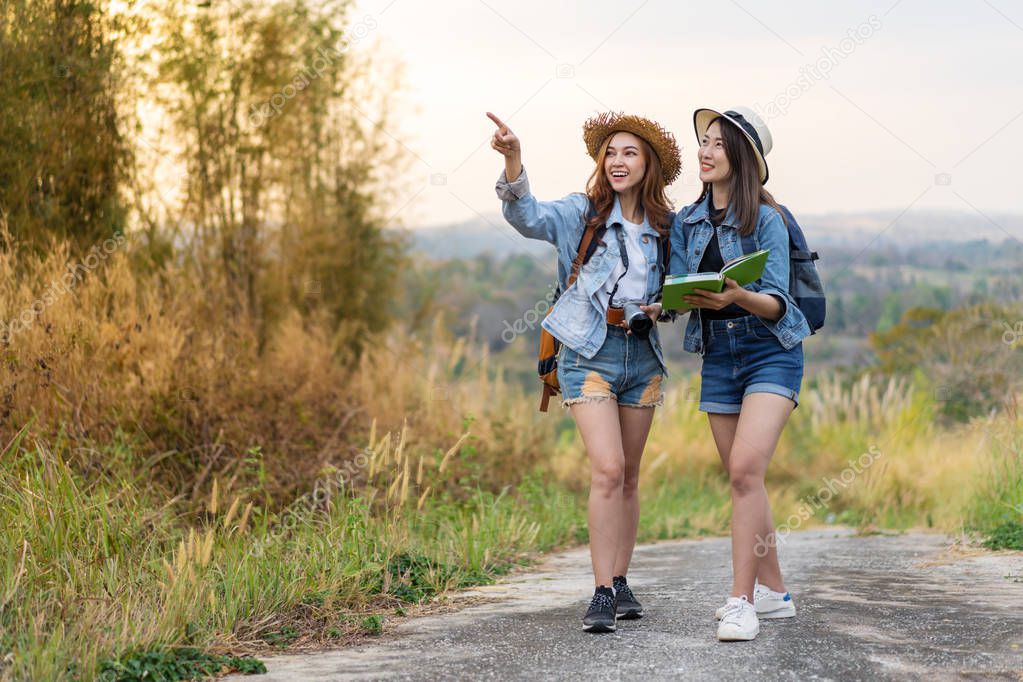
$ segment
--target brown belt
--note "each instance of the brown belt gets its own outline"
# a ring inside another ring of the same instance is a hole
[[[608,306],[606,318],[608,324],[612,325],[621,326],[624,321],[624,308]]]

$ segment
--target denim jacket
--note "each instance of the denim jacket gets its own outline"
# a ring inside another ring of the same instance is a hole
[[[595,294],[608,281],[620,259],[619,242],[613,230],[622,228],[623,217],[618,196],[607,222],[608,230],[588,262],[584,265],[572,286],[566,286],[583,233],[589,201],[584,193],[573,193],[557,201],[539,202],[530,191],[525,168],[514,182],[508,182],[503,171],[496,185],[497,196],[503,201],[503,216],[519,233],[528,238],[547,241],[556,247],[558,258],[558,277],[562,292],[550,313],[542,320],[542,327],[574,351],[590,359],[601,349],[606,337],[606,311]],[[643,216],[641,247],[646,261],[641,265],[648,271],[646,304],[660,300],[663,267],[657,243],[659,235]],[[661,366],[665,367],[656,324],[649,334],[650,343]],[[630,268],[640,265],[629,262]]]
[[[809,324],[789,293],[789,240],[788,231],[779,213],[762,203],[753,237],[755,250],[770,249],[763,277],[744,287],[751,291],[774,295],[781,301],[784,314],[776,321],[760,318],[786,349],[792,348],[810,334]],[[673,274],[696,272],[715,229],[710,219],[709,194],[704,200],[685,207],[676,215],[671,232],[672,249],[669,272]],[[744,254],[734,215],[730,209],[717,231],[722,259],[726,262]],[[683,350],[704,354],[700,309],[692,309],[683,340]]]

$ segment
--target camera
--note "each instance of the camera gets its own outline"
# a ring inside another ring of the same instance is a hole
[[[639,338],[643,339],[647,338],[653,325],[653,321],[640,307],[641,303],[638,301],[627,301],[623,303],[624,320],[630,331]]]

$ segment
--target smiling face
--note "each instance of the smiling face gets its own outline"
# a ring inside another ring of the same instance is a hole
[[[615,133],[609,140],[604,160],[604,170],[612,189],[619,193],[640,187],[643,180],[647,164],[641,139],[633,134],[624,131]]]
[[[721,130],[721,120],[715,120],[708,128],[700,141],[700,146],[698,151],[699,177],[702,183],[714,183],[724,181],[730,176],[731,167],[727,157]]]

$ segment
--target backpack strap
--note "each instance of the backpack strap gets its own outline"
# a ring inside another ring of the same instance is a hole
[[[667,275],[671,256],[670,232],[668,236],[658,237],[657,243],[659,258],[661,265],[660,288],[663,289],[664,282]]]
[[[568,279],[566,288],[571,286],[577,278],[585,259],[591,243],[595,235],[595,230],[586,224],[576,257],[573,262],[571,272]]]
[[[549,384],[545,383],[543,385],[542,394],[539,411],[544,412],[548,412],[549,402],[551,397],[557,393]]]
[[[662,286],[665,278],[668,273],[668,269],[671,257],[671,252],[670,231],[669,235],[659,239],[658,242],[662,255],[662,265],[661,282]]]
[[[573,262],[572,269],[566,284],[566,288],[571,286],[577,278],[583,264],[587,263],[596,246],[593,242],[597,229],[589,227],[589,222],[597,214],[592,202],[589,202],[588,207],[584,215],[584,228],[582,237],[578,248],[576,257]]]

